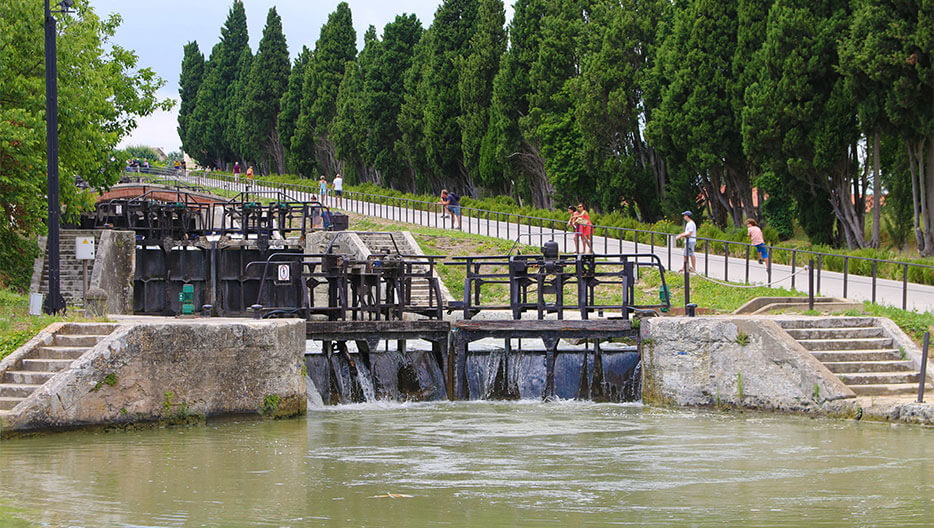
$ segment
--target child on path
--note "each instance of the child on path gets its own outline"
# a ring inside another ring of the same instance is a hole
[[[579,241],[581,234],[580,226],[577,223],[578,215],[576,210],[573,205],[568,205],[569,220],[566,226],[574,231],[575,255],[580,253],[579,245]]]
[[[249,183],[253,184],[254,175],[254,171],[252,166],[249,166],[246,173]]]
[[[695,222],[692,219],[692,212],[689,210],[682,212],[682,217],[686,223],[684,232],[680,234],[676,237],[676,241],[687,237],[684,248],[684,258],[690,257],[690,264],[689,271],[694,272],[696,268],[696,262],[695,251],[697,230]],[[688,262],[685,259],[685,264]],[[681,271],[684,271],[683,267]]]
[[[319,188],[320,202],[324,205],[327,194],[327,183],[324,175],[321,175],[319,179]]]
[[[748,234],[752,245],[754,245],[758,252],[759,256],[758,260],[761,265],[765,260],[766,267],[770,267],[770,258],[768,250],[765,243],[763,233],[755,219],[748,218],[745,223],[747,227]]]

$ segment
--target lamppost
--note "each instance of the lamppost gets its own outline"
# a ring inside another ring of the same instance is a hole
[[[61,213],[59,199],[58,133],[57,113],[58,109],[57,90],[56,23],[53,13],[68,13],[74,4],[74,0],[63,0],[57,4],[61,9],[51,11],[49,0],[45,0],[45,56],[46,90],[47,149],[48,201],[48,276],[49,292],[44,304],[44,311],[49,314],[64,312],[66,305],[60,290],[60,242],[59,223]]]

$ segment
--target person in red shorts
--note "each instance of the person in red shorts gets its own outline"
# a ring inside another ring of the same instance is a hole
[[[576,219],[577,224],[580,228],[580,237],[583,243],[583,253],[593,253],[592,238],[592,232],[593,228],[590,219],[589,213],[582,202],[578,204],[577,221]]]

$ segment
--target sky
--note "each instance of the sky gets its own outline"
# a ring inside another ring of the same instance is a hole
[[[184,43],[195,40],[206,58],[220,37],[220,30],[226,20],[232,0],[162,0],[158,2],[144,2],[133,0],[90,0],[90,4],[100,16],[118,12],[123,20],[112,41],[118,45],[135,51],[139,58],[139,66],[152,68],[167,83],[159,92],[160,98],[178,99],[178,86]],[[328,16],[335,9],[340,0],[244,0],[251,46],[255,54],[262,35],[268,10],[274,6],[282,19],[283,27],[291,57],[296,57],[304,44],[312,49]],[[366,28],[373,24],[380,34],[384,26],[401,13],[415,14],[427,29],[441,0],[348,0],[360,49]],[[180,141],[176,132],[178,103],[170,112],[158,112],[138,120],[138,127],[119,145],[145,145],[162,148],[166,153],[180,149]]]

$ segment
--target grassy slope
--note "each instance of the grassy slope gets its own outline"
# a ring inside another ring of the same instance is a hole
[[[63,321],[103,321],[103,318],[90,319],[82,317],[73,310],[66,316],[50,316],[46,315],[36,316],[28,315],[28,297],[6,290],[0,290],[0,359],[8,355],[26,342],[51,323]]]

